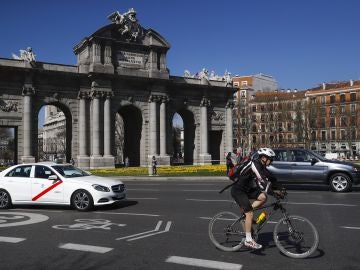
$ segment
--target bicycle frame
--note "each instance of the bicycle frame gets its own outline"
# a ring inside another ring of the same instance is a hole
[[[271,203],[266,204],[255,209],[253,209],[257,212],[263,209],[273,208],[268,212],[267,213],[267,217],[265,221],[261,224],[256,226],[254,232],[257,235],[265,225],[266,224],[267,224],[273,214],[280,210],[284,218],[287,218],[287,214],[286,210],[283,206],[280,199],[276,197],[276,201]]]

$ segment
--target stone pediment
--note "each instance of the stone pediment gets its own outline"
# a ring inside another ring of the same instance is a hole
[[[166,64],[166,54],[171,45],[158,33],[152,29],[145,29],[140,25],[135,17],[136,13],[132,8],[128,12],[121,14],[117,11],[112,13],[107,17],[114,22],[99,29],[90,36],[85,38],[74,47],[74,52],[78,58],[79,73],[97,72],[102,73],[112,73],[126,75],[136,74],[136,76],[164,78],[169,78],[169,73]]]

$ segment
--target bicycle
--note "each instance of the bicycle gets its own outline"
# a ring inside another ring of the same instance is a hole
[[[257,212],[262,209],[271,208],[265,221],[259,224],[252,225],[252,236],[256,241],[261,230],[269,221],[272,215],[277,211],[281,211],[282,217],[275,225],[273,233],[273,237],[275,244],[282,254],[292,258],[306,258],[313,254],[317,248],[319,243],[319,235],[314,225],[306,218],[296,215],[289,215],[286,210],[282,202],[286,197],[288,193],[284,192],[283,197],[273,192],[274,203],[266,204],[254,210]],[[215,215],[210,221],[208,231],[211,242],[219,249],[223,251],[238,251],[244,246],[245,236],[244,226],[245,214],[239,216],[232,212],[224,211]]]

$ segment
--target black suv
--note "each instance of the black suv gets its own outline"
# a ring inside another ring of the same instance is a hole
[[[282,149],[273,149],[276,155],[272,164],[269,169],[276,177],[279,181],[295,183],[299,182],[304,183],[308,182],[317,183],[323,183],[328,184],[333,191],[338,192],[343,192],[350,191],[353,184],[360,184],[360,166],[353,163],[326,159],[320,155],[312,151],[304,149],[292,149],[284,148]]]

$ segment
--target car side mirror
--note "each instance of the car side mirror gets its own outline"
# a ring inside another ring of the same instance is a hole
[[[311,165],[313,165],[319,161],[315,158],[312,158],[311,161]]]
[[[48,180],[54,180],[52,181],[58,180],[58,177],[55,175],[50,175],[48,178]]]

